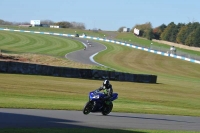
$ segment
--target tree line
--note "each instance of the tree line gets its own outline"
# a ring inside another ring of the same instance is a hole
[[[188,24],[180,23],[176,24],[173,22],[172,22],[167,25],[163,24],[157,27],[153,28],[150,22],[148,22],[144,24],[138,24],[133,27],[131,31],[133,34],[134,28],[136,28],[140,30],[140,31],[138,36],[146,38],[150,40],[152,39],[163,40],[181,44],[189,46],[200,47],[200,23],[198,22],[189,22]],[[117,30],[120,32],[122,32],[123,27],[121,27]]]
[[[77,22],[73,22],[63,21],[55,22],[51,20],[41,20],[40,23],[44,25],[55,25],[59,26],[63,28],[71,28],[80,29],[84,29],[86,28],[84,23]],[[0,19],[0,25],[15,25],[13,26],[20,25],[30,25],[30,22],[11,22]]]

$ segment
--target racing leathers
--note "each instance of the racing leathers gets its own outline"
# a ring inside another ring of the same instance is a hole
[[[113,89],[111,84],[110,83],[107,87],[103,86],[102,86],[96,90],[99,91],[104,91],[102,92],[106,95],[105,96],[102,100],[104,101],[108,101],[112,96],[113,92]]]

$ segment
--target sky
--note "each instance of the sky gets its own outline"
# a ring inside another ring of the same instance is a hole
[[[0,18],[6,21],[15,22],[30,22],[30,20],[51,20],[55,22],[64,21],[73,22],[79,22],[84,23],[87,29],[91,29],[95,28],[108,31],[117,31],[120,27],[124,26],[131,29],[137,24],[143,24],[149,22],[151,23],[153,28],[154,28],[163,24],[167,25],[171,22],[174,22],[175,24],[182,23],[186,24],[190,22],[200,22],[200,0],[0,0]]]

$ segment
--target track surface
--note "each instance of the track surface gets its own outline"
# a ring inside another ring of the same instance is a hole
[[[0,109],[0,128],[10,128],[14,127],[35,128],[41,127],[45,128],[54,127],[75,127],[73,128],[80,127],[97,128],[122,129],[135,129],[170,130],[181,130],[200,131],[200,117],[177,116],[163,115],[140,114],[124,113],[117,113],[111,112],[108,116],[104,116],[99,113],[92,113],[88,115],[84,115],[81,111],[75,111],[53,110],[49,110],[27,109]],[[98,65],[99,64],[94,62],[89,58],[98,52],[106,49],[106,47],[100,43],[89,41],[92,46],[88,45],[88,44],[86,39],[74,38],[86,44],[87,46],[86,50],[80,50],[66,55],[66,57],[72,60],[86,64]]]
[[[0,109],[0,128],[18,128],[22,127],[27,128],[36,128],[41,127],[45,128],[52,127],[59,128],[57,127],[74,128],[81,127],[94,128],[98,128],[121,129],[143,129],[166,130],[185,130],[200,131],[200,118],[198,117],[179,116],[159,115],[142,114],[122,113],[117,113],[111,112],[108,116],[104,116],[100,113],[92,113],[85,115],[80,111],[75,111],[53,110],[49,110],[27,109]]]
[[[106,49],[107,48],[103,45],[97,42],[91,41],[90,38],[87,43],[87,41],[86,39],[76,38],[74,38],[74,39],[79,41],[85,44],[87,48],[85,49],[87,50],[81,50],[70,53],[66,55],[66,59],[67,58],[71,60],[85,64],[98,65],[99,65],[98,63],[94,62],[91,60],[90,59],[91,56],[101,51]],[[90,42],[89,43],[88,45],[88,42]]]

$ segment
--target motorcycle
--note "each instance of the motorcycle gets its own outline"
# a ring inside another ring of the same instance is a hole
[[[96,112],[100,112],[104,115],[107,115],[112,111],[113,107],[113,103],[112,101],[116,100],[118,97],[118,93],[113,93],[111,98],[108,100],[105,101],[101,99],[103,99],[104,96],[105,98],[105,94],[96,90],[89,93],[89,100],[85,105],[83,109],[83,114],[88,115],[91,111],[92,113]]]

